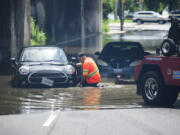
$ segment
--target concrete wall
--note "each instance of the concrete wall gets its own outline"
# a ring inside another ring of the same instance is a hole
[[[0,62],[5,59],[6,60],[10,57],[14,57],[21,46],[28,45],[30,40],[30,33],[29,22],[30,8],[29,3],[30,5],[30,0],[2,0],[0,6],[0,18],[1,16],[0,23]]]
[[[70,47],[71,47],[71,50],[67,49],[67,51],[75,51],[76,54],[79,50],[79,46],[82,51],[86,51],[90,53],[92,53],[102,48],[102,39],[101,35],[102,21],[102,5],[101,0],[53,0],[49,1],[45,1],[47,2],[42,1],[42,3],[44,3],[46,11],[46,18],[45,28],[49,36],[56,41],[56,44],[65,48]]]
[[[68,48],[67,50],[72,52],[73,50],[76,53],[81,50],[90,53],[92,53],[102,48],[101,28],[102,26],[102,7],[101,0],[1,0],[0,9],[0,15],[1,19],[0,20],[0,65],[3,60],[7,61],[11,57],[15,57],[21,46],[30,45],[30,2],[33,3],[36,15],[36,19],[38,20],[38,24],[46,31],[48,36],[56,42],[54,44],[61,46],[65,48],[67,47],[71,47],[71,49]]]
[[[9,61],[8,61],[10,57],[15,57],[17,53],[21,46],[22,46],[30,44],[30,27],[29,23],[30,23],[29,19],[30,15],[30,0],[1,0],[0,9],[0,18],[1,16],[0,23],[0,66],[2,71],[2,69],[6,69],[9,67],[8,64]]]

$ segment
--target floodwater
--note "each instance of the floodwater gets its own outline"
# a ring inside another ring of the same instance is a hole
[[[136,85],[115,85],[113,80],[105,80],[100,83],[98,87],[85,87],[79,88],[81,87],[58,88],[50,88],[46,87],[42,88],[38,87],[28,87],[20,88],[16,89],[11,87],[10,82],[10,76],[0,76],[0,115],[15,114],[34,113],[48,111],[52,111],[59,110],[63,111],[74,110],[91,110],[114,109],[131,109],[136,108],[149,107],[144,104],[142,97],[136,95]],[[175,108],[180,108],[180,101],[179,99],[175,105]]]
[[[50,88],[46,87],[42,88],[38,87],[15,88],[12,88],[10,84],[10,76],[0,76],[1,83],[0,86],[0,115],[11,114],[32,113],[53,110],[51,111],[60,110],[91,110],[110,109],[129,108],[133,108],[142,107],[143,102],[141,97],[136,95],[136,89],[135,85],[115,85],[113,80],[105,80],[99,84],[99,87],[87,87],[79,88],[81,87],[58,88]]]

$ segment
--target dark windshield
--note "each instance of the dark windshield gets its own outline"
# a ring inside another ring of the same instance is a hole
[[[108,59],[115,58],[128,59],[126,58],[137,59],[141,59],[143,56],[143,50],[140,46],[131,44],[126,44],[122,43],[121,45],[119,44],[120,45],[116,44],[118,45],[112,45],[110,44],[106,46],[105,47],[102,52],[103,58]]]
[[[30,48],[25,48],[22,53],[22,55],[20,59],[21,62],[45,62],[54,61],[59,62],[63,64],[67,64],[68,63],[67,58],[63,50],[59,48],[51,47],[34,47]]]

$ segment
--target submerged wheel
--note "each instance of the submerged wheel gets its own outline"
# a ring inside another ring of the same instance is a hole
[[[161,106],[171,106],[176,101],[178,94],[178,92],[169,89],[164,85],[163,81],[158,73],[153,71],[150,71],[146,73],[142,76],[140,83],[141,82],[139,86],[142,91],[142,95],[144,100],[147,104]]]
[[[161,51],[164,56],[168,57],[174,54],[176,50],[175,42],[171,39],[169,38],[167,39],[166,39],[162,42],[161,47]]]

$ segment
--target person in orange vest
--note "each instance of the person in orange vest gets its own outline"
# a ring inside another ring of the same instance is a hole
[[[97,66],[93,59],[91,57],[87,57],[84,53],[80,52],[79,54],[78,52],[78,59],[80,63],[77,63],[76,66],[82,67],[82,75],[80,83],[77,85],[81,87],[82,86],[87,86],[96,87],[97,85],[101,80],[101,78],[98,67]]]

